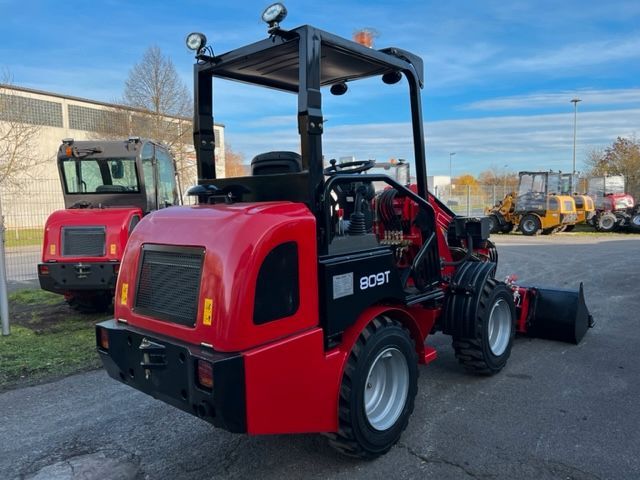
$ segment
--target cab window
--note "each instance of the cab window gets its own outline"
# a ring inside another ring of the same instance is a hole
[[[168,206],[174,205],[178,203],[178,197],[175,179],[175,173],[172,159],[167,151],[162,148],[156,148],[156,157],[158,169],[158,207],[161,208]]]
[[[148,143],[144,145],[141,156],[142,160],[142,165],[145,188],[147,199],[147,204],[150,209],[156,209],[156,193],[154,165],[154,148],[152,144]]]

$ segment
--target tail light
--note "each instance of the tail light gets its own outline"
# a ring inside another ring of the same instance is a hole
[[[47,265],[39,265],[38,267],[38,271],[41,276],[45,276],[49,275],[49,266]]]
[[[97,331],[97,335],[98,345],[101,349],[105,350],[109,350],[109,341],[108,332],[105,328],[98,327]]]
[[[198,383],[201,387],[206,389],[211,390],[213,386],[213,369],[212,364],[204,360],[198,359],[197,362],[197,377]]]

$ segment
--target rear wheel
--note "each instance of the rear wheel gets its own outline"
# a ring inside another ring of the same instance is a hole
[[[531,236],[538,234],[541,229],[541,224],[539,218],[535,215],[529,214],[524,216],[521,220],[519,225],[521,230],[524,235]]]
[[[640,213],[636,213],[638,214],[633,215],[630,221],[629,225],[632,230],[636,232],[640,232]]]
[[[453,338],[453,346],[457,360],[468,370],[475,373],[489,375],[499,372],[506,364],[510,354],[515,334],[515,306],[511,290],[503,283],[489,277],[485,283],[480,297],[475,322],[476,338]]]
[[[98,313],[110,311],[112,307],[112,303],[113,295],[109,292],[83,292],[81,293],[75,292],[73,293],[65,294],[65,300],[70,307],[81,313]]]
[[[355,457],[372,459],[385,453],[398,441],[407,424],[414,407],[418,375],[415,345],[406,329],[398,322],[385,317],[377,317],[361,333],[352,350],[345,368],[340,389],[339,406],[339,429],[338,433],[328,435],[332,446],[344,454]]]
[[[600,212],[596,217],[594,221],[596,230],[603,232],[613,232],[617,227],[618,218],[611,212]]]

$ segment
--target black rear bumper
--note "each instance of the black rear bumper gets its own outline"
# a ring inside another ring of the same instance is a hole
[[[57,263],[40,263],[38,266],[38,276],[41,288],[45,290],[57,293],[62,293],[81,290],[88,291],[95,291],[102,290],[107,291],[114,290],[117,278],[117,270],[120,264],[119,262],[105,262]],[[43,267],[48,268],[48,274],[43,275],[41,272]]]
[[[184,411],[199,417],[216,426],[235,433],[247,433],[246,411],[244,361],[242,355],[237,353],[220,353],[207,348],[181,342],[146,332],[112,320],[99,323],[96,327],[98,351],[104,366],[110,376],[115,379]],[[197,381],[197,359],[205,360],[213,365],[213,390],[208,390],[200,386]],[[108,332],[109,346],[108,351],[100,348],[100,328]]]

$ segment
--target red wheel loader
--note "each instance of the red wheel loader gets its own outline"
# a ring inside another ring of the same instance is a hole
[[[591,323],[582,290],[568,291],[518,286],[495,279],[497,255],[489,240],[486,219],[458,217],[428,191],[420,92],[423,84],[423,62],[418,56],[398,48],[372,49],[307,25],[286,31],[279,26],[280,3],[265,11],[270,35],[255,43],[214,56],[201,33],[187,36],[187,45],[196,51],[194,137],[200,182],[188,192],[198,197],[198,206],[164,208],[143,218],[127,244],[116,290],[114,319],[96,325],[97,350],[110,377],[224,429],[249,435],[315,432],[325,433],[334,447],[348,455],[370,459],[385,453],[398,441],[414,409],[420,365],[436,360],[436,350],[424,341],[436,330],[451,336],[457,358],[467,370],[483,375],[496,374],[507,364],[516,332],[578,343]],[[408,89],[416,183],[408,187],[383,174],[366,173],[376,163],[365,159],[323,167],[324,95],[341,93],[367,77],[389,84],[403,82]],[[300,152],[272,151],[254,157],[251,176],[216,179],[212,111],[212,78],[232,80],[296,95]]]
[[[625,184],[625,177],[622,175],[610,175],[612,176],[593,177],[589,179],[588,184],[589,195],[593,198],[595,205],[596,213],[591,222],[595,229],[601,232],[612,232],[619,229],[629,228],[635,231],[640,231],[640,213],[634,199],[630,194],[626,193]]]
[[[144,215],[156,209],[179,203],[174,161],[166,148],[150,140],[133,137],[120,141],[76,141],[66,138],[58,149],[57,160],[66,209],[56,211],[49,216],[45,226],[42,262],[37,266],[41,288],[64,295],[71,307],[83,312],[102,311],[110,307],[124,249],[130,234]]]

